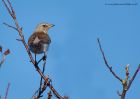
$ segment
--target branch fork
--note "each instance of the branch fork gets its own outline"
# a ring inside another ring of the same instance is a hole
[[[121,99],[125,99],[126,94],[129,89],[131,86],[131,85],[133,82],[140,69],[140,63],[138,66],[135,72],[130,80],[129,79],[129,64],[126,65],[125,70],[125,79],[121,79],[115,72],[115,71],[112,70],[112,68],[108,63],[105,55],[100,42],[100,39],[99,38],[97,39],[100,50],[104,60],[106,66],[109,70],[112,75],[118,80],[121,82],[123,88],[121,94],[118,90],[117,93],[121,98]]]

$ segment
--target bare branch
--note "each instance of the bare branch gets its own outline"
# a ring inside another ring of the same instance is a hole
[[[5,60],[7,55],[11,52],[10,51],[8,48],[3,54],[2,52],[2,60],[0,62],[0,67],[1,67]]]
[[[49,91],[48,94],[48,99],[51,99],[52,95],[51,91]]]
[[[47,84],[45,82],[42,89],[42,80],[43,80],[41,76],[40,83],[40,87],[38,93],[38,97],[41,97],[41,95],[45,90],[47,86]],[[44,61],[42,73],[44,74],[46,63],[46,55],[45,55],[39,60],[38,65],[41,59],[42,60]]]
[[[125,99],[126,93],[128,91],[124,90],[123,91],[121,95],[121,99]]]
[[[6,93],[4,99],[7,99],[10,86],[10,84],[9,82],[7,88]]]
[[[125,74],[126,72],[125,78],[126,79],[122,80],[122,84],[123,88],[122,92],[120,96],[121,96],[121,99],[125,99],[126,94],[128,90],[128,84],[129,72],[129,64],[127,64],[125,68]]]
[[[2,0],[7,10],[11,16],[12,17],[13,17],[10,9],[4,0]]]
[[[59,99],[66,99],[61,96],[59,94],[54,88],[52,85],[53,84],[48,83],[48,85],[51,90],[55,96]]]
[[[128,84],[129,71],[128,64],[125,69],[126,69],[126,76],[125,80],[122,81],[123,89],[121,96],[121,99],[125,99],[125,96],[127,92],[131,86],[131,85],[135,78],[140,69],[140,63],[139,65],[135,72],[133,76],[129,82]]]
[[[16,27],[10,25],[4,22],[3,24],[7,26],[16,30],[17,31],[18,31]]]
[[[129,82],[127,89],[128,90],[131,86],[131,85],[134,80],[140,69],[140,64],[139,64],[134,74]]]
[[[6,56],[4,55],[2,55],[2,60],[0,62],[0,68],[4,62],[6,58]]]
[[[112,68],[108,63],[102,48],[101,45],[99,38],[97,39],[99,46],[100,50],[102,54],[104,61],[106,66],[115,78],[122,82],[122,80],[112,69]]]
[[[20,39],[16,39],[17,41],[21,41],[22,43],[22,40]]]
[[[14,20],[15,18],[16,20],[16,15],[14,10],[9,0],[7,0],[8,3],[12,12]]]

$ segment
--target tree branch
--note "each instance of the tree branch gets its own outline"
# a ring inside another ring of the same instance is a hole
[[[59,94],[54,88],[50,82],[48,83],[47,84],[55,96],[56,97],[59,99],[65,99],[65,96],[64,98],[61,96]]]
[[[0,61],[0,67],[1,67],[5,60],[7,55],[11,52],[10,51],[8,48],[4,53],[2,53],[2,59]],[[2,52],[2,47],[1,46],[1,51],[0,52]]]
[[[49,91],[48,94],[48,98],[46,99],[51,99],[52,95],[51,91]]]
[[[4,22],[3,24],[7,26],[16,30],[17,31],[18,31],[16,27],[10,25]]]
[[[103,50],[100,42],[99,38],[97,39],[99,46],[100,50],[102,54],[104,61],[106,66],[115,78],[122,82],[122,80],[112,69],[112,68],[108,63]]]
[[[128,90],[131,86],[131,85],[134,80],[140,69],[140,64],[139,64],[134,74],[129,82],[127,89]]]
[[[38,97],[41,97],[41,95],[45,90],[47,86],[46,87],[47,84],[45,82],[42,89],[42,78],[41,76],[40,82],[40,86],[38,94]],[[39,60],[38,65],[41,59],[42,60],[44,61],[42,73],[44,74],[46,63],[46,55],[45,55]]]
[[[10,86],[10,84],[9,82],[7,88],[4,99],[7,99]]]

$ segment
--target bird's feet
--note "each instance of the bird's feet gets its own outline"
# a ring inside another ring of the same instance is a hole
[[[46,56],[45,54],[42,58],[43,61],[45,61],[47,57]]]

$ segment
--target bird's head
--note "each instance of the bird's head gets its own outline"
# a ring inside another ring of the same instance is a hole
[[[53,24],[45,23],[39,23],[41,24],[37,25],[36,30],[36,32],[42,32],[47,33],[48,29],[54,26]]]

